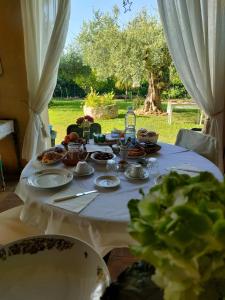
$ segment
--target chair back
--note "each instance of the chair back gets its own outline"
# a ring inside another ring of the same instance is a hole
[[[177,135],[175,145],[177,145],[188,149],[194,151],[203,156],[217,165],[218,163],[218,144],[216,138],[213,137],[196,131],[185,129],[180,129]]]
[[[83,132],[82,127],[81,129],[78,125],[74,124],[72,124],[68,126],[67,129],[67,135],[71,133],[71,132],[75,132],[78,133],[81,138],[83,134]]]
[[[80,137],[84,136],[83,135],[83,129],[76,124],[72,124],[67,127],[67,134],[72,133],[70,132],[75,132],[79,134]],[[92,123],[90,127],[90,138],[93,138],[93,134],[96,133],[98,134],[101,133],[101,125],[98,123]]]

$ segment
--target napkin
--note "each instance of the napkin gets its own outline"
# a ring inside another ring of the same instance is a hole
[[[79,187],[76,187],[76,189],[72,188],[56,193],[49,198],[48,203],[49,204],[53,206],[61,208],[67,210],[71,212],[79,213],[80,212],[99,195],[99,193],[95,193],[84,195],[66,200],[61,202],[54,202],[54,199],[67,196],[76,194],[81,192],[85,192],[86,191]]]

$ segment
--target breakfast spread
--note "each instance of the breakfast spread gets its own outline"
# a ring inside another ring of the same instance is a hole
[[[145,152],[143,148],[139,147],[135,147],[128,149],[128,157],[133,158],[145,155]]]
[[[147,129],[143,128],[142,128],[137,131],[137,137],[138,141],[140,141],[156,143],[158,139],[158,134],[156,132],[152,131],[148,131]]]
[[[59,147],[55,147],[44,151],[37,157],[38,160],[45,164],[50,164],[61,160],[65,155],[65,150],[63,148]]]
[[[63,143],[64,144],[66,145],[70,143],[71,142],[73,142],[83,144],[84,142],[85,141],[81,138],[80,138],[78,133],[76,132],[73,132],[69,133],[69,134],[65,136]]]

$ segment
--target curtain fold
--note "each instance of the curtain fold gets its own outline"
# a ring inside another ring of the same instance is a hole
[[[57,79],[57,75],[60,57],[64,47],[68,28],[70,13],[70,0],[20,0],[22,17],[24,38],[25,58],[27,75],[28,95],[28,102],[30,114],[28,123],[25,134],[22,152],[22,157],[28,161],[38,153],[44,150],[47,146],[48,128],[46,128],[41,118],[41,114],[48,104],[53,94]]]
[[[225,36],[224,32],[225,24],[225,0],[158,0],[159,11],[169,49],[173,60],[181,79],[190,95],[208,117],[205,126],[205,132],[217,138],[218,144],[218,165],[223,172],[223,159],[224,119],[225,115],[224,111],[225,93]]]

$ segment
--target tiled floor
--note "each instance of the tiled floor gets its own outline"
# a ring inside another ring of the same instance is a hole
[[[4,192],[0,192],[0,212],[2,212],[6,210],[22,204],[22,201],[13,193],[17,184],[18,180],[18,178],[12,177],[6,177],[5,182],[6,180],[6,189]]]

